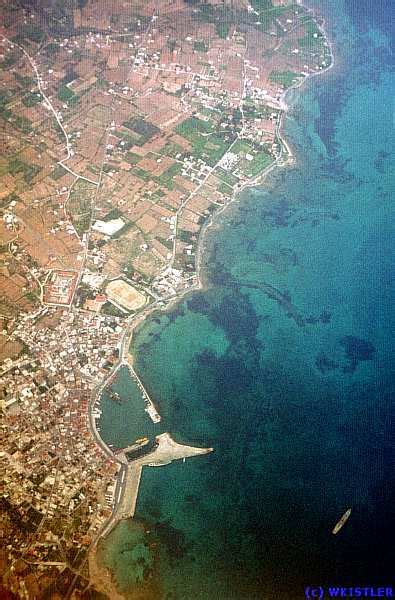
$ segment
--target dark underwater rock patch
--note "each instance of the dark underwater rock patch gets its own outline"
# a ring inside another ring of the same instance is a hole
[[[320,315],[316,317],[312,315],[308,317],[305,318],[305,323],[310,324],[315,324],[319,323],[326,324],[330,323],[331,317],[331,313],[330,313],[326,311],[322,311]]]
[[[185,557],[187,553],[191,550],[192,544],[187,541],[186,536],[182,530],[176,528],[170,524],[170,521],[162,521],[154,524],[152,528],[153,531],[159,539],[160,543],[165,546],[170,560],[172,563]]]
[[[185,306],[179,302],[172,310],[167,313],[167,317],[168,317],[170,323],[174,323],[177,319],[177,318],[185,315]]]
[[[228,295],[224,298],[218,307],[214,307],[209,314],[211,322],[224,330],[229,340],[233,343],[237,343],[243,337],[250,339],[255,338],[260,323],[260,319],[256,314],[246,294],[237,293],[236,294]]]
[[[372,360],[375,352],[375,348],[371,342],[357,337],[349,335],[350,336],[345,336],[340,340],[340,344],[344,347],[347,359],[349,360],[349,367],[344,368],[344,372],[354,372],[359,362]]]
[[[385,163],[386,159],[390,158],[390,153],[383,150],[379,151],[374,161],[374,165],[376,170],[381,174],[385,173]]]
[[[340,365],[338,363],[328,358],[324,353],[320,353],[317,357],[315,363],[316,366],[319,371],[323,374],[325,374],[332,371],[337,369]]]
[[[265,221],[273,227],[282,228],[289,226],[292,218],[296,210],[291,208],[288,201],[283,199],[270,209],[264,209],[262,212]]]
[[[207,314],[210,309],[210,305],[205,297],[204,293],[200,292],[196,292],[188,299],[187,304],[188,309],[196,313]]]

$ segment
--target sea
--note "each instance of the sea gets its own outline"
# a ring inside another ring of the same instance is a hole
[[[99,557],[127,598],[179,600],[295,600],[306,597],[306,588],[327,590],[329,586],[394,586],[394,475],[395,471],[394,422],[394,314],[392,307],[394,272],[393,204],[395,175],[394,130],[394,31],[395,3],[391,0],[310,0],[309,5],[324,16],[335,57],[335,67],[289,93],[284,133],[295,155],[294,164],[274,170],[259,187],[244,191],[207,231],[201,274],[206,287],[183,298],[170,312],[153,313],[137,331],[132,345],[136,369],[161,413],[163,422],[155,428],[133,406],[130,375],[123,371],[118,388],[129,403],[103,402],[102,433],[107,442],[122,446],[140,436],[169,431],[177,442],[214,448],[213,453],[158,468],[144,467],[134,521],[121,523],[100,546]],[[337,536],[331,533],[335,524],[349,507],[352,515]]]

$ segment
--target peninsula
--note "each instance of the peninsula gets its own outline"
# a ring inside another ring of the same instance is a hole
[[[133,331],[152,311],[165,308],[184,294],[200,286],[199,263],[202,238],[214,214],[224,209],[245,186],[253,185],[277,165],[286,165],[292,154],[282,135],[286,91],[332,66],[333,57],[320,20],[300,4],[286,0],[136,0],[126,3],[23,1],[16,7],[0,1],[0,106],[2,153],[0,158],[1,262],[0,350],[2,438],[2,547],[0,551],[3,579],[0,590],[9,590],[18,598],[86,597],[95,586],[89,571],[89,560],[102,536],[107,534],[120,519],[133,517],[142,467],[163,465],[213,450],[177,445],[170,432],[117,451],[104,444],[96,425],[102,391],[111,384],[120,366],[127,365],[141,392],[150,419],[160,421],[160,408],[148,393],[133,366],[129,352]]]

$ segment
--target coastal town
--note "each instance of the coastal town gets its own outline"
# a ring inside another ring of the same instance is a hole
[[[139,490],[133,482],[143,465],[157,464],[211,451],[178,445],[165,433],[152,443],[152,457],[112,451],[101,439],[96,425],[102,391],[109,387],[120,365],[126,365],[138,385],[149,419],[160,422],[160,407],[151,399],[134,369],[129,350],[134,329],[154,310],[162,309],[187,292],[199,287],[199,255],[204,232],[214,215],[227,206],[244,187],[256,183],[276,165],[285,165],[292,155],[281,132],[286,110],[284,92],[332,65],[332,55],[319,20],[302,5],[285,0],[244,0],[200,2],[137,0],[131,5],[116,1],[99,5],[94,0],[75,4],[49,2],[23,3],[16,9],[1,1],[0,52],[0,107],[2,150],[0,161],[1,260],[0,397],[1,424],[2,538],[0,553],[4,588],[19,598],[88,598],[96,583],[90,578],[89,559],[99,540],[120,515],[133,515],[135,502],[125,510],[125,489]]]

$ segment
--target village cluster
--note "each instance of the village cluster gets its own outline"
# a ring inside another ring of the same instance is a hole
[[[2,505],[5,514],[18,521],[13,524],[13,544],[5,549],[17,560],[19,556],[38,563],[51,562],[77,567],[85,557],[86,550],[111,513],[105,497],[111,487],[117,468],[95,443],[88,427],[87,412],[92,392],[108,373],[116,359],[116,349],[120,336],[121,328],[117,317],[68,312],[54,308],[43,308],[37,314],[23,317],[13,333],[29,349],[24,360],[6,359],[2,365],[2,381],[7,399],[2,401],[2,408],[7,414],[2,429],[1,471],[5,489]],[[34,540],[28,534],[35,532]]]

